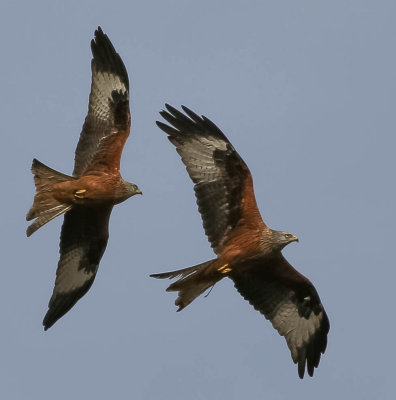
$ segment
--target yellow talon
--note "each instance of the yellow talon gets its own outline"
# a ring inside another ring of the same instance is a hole
[[[222,266],[218,268],[218,271],[224,274],[230,272],[231,270],[232,269],[228,267],[229,264],[227,263]]]
[[[80,189],[82,190],[77,190],[74,194],[75,197],[80,199],[84,198],[84,193],[85,195],[86,191],[85,189]]]

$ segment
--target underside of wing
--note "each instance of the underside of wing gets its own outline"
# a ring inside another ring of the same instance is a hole
[[[252,262],[249,268],[235,269],[230,277],[234,282],[236,288],[244,298],[269,320],[280,335],[284,336],[291,353],[294,363],[298,364],[298,375],[303,378],[306,367],[309,375],[313,377],[314,369],[318,367],[321,355],[325,352],[327,344],[327,337],[330,327],[328,318],[315,289],[309,280],[295,270],[283,257],[283,255],[269,262],[265,260],[259,260]]]
[[[95,278],[99,264],[106,247],[108,239],[108,223],[112,207],[88,207],[76,206],[65,214],[61,233],[60,248],[60,259],[58,265],[55,285],[52,296],[49,303],[49,309],[44,319],[43,323],[45,330],[51,327],[54,323],[71,309],[75,304],[90,288]]]
[[[92,73],[92,80],[88,111],[76,150],[73,176],[79,177],[89,169],[110,169],[119,168],[120,159],[123,146],[129,134],[130,126],[129,95],[129,82],[127,72],[121,57],[115,50],[107,35],[106,36],[100,27],[95,32],[95,38],[91,43],[93,57],[91,65]]]
[[[199,210],[201,214],[205,231],[215,252],[220,253],[230,233],[240,223],[255,225],[263,224],[255,200],[251,175],[247,166],[226,137],[216,125],[204,116],[200,117],[186,107],[182,106],[186,115],[166,104],[167,110],[160,113],[165,120],[172,126],[157,121],[158,126],[169,135],[169,139],[175,146],[193,182]]]

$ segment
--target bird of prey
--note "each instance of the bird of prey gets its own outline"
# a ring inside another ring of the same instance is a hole
[[[43,321],[45,331],[73,307],[78,300],[89,290],[95,278],[99,264],[108,242],[108,223],[113,206],[141,192],[137,186],[122,179],[120,172],[120,159],[123,148],[129,134],[131,121],[129,107],[129,80],[123,61],[99,26],[95,33],[95,39],[91,41],[93,58],[91,63],[92,79],[88,111],[75,153],[75,162],[73,175],[69,176],[56,171],[34,159],[31,168],[36,189],[33,205],[25,218],[34,221],[27,229],[27,237],[58,215],[65,214],[60,236],[60,258],[58,264],[55,284],[48,311]]]
[[[325,352],[329,327],[329,321],[318,294],[311,282],[291,266],[280,251],[287,245],[298,240],[296,236],[287,232],[272,230],[262,220],[255,199],[252,177],[247,166],[223,133],[214,123],[204,116],[199,116],[186,107],[182,106],[185,114],[166,104],[167,111],[159,112],[171,126],[157,121],[157,125],[167,134],[170,141],[176,148],[194,184],[195,193],[205,232],[217,257],[211,260],[195,266],[170,272],[150,275],[156,278],[179,278],[166,289],[178,292],[178,297],[175,303],[180,311],[206,290],[225,277],[230,278],[241,295],[257,310],[265,316],[285,339],[290,350],[293,361],[297,364],[299,377],[303,378],[306,366],[309,375],[313,376],[314,368],[318,366],[321,354]]]

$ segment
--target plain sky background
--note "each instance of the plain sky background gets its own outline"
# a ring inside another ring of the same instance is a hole
[[[16,1],[0,1],[1,69],[1,223],[2,263],[0,283],[1,325],[0,364],[0,398],[9,400],[42,399],[228,399],[390,399],[394,393],[395,371],[395,247],[396,3],[392,1],[180,1]],[[148,274],[190,266],[214,257],[204,234],[191,183],[177,153],[154,123],[166,101],[175,106],[185,105],[213,120],[225,133],[253,172],[257,200],[264,220],[274,229],[284,229],[299,235],[300,243],[288,246],[283,252],[292,265],[312,280],[330,317],[331,327],[327,350],[313,378],[299,379],[284,339],[236,292],[230,280],[222,280],[207,298],[201,297],[179,314],[175,312],[175,294],[164,292],[169,282],[151,279]],[[63,217],[51,222],[27,239],[25,215],[33,201],[34,187],[30,167],[33,156],[63,173],[72,173],[76,144],[87,109],[90,81],[90,42],[98,24],[108,34],[130,73],[132,130],[122,157],[123,178],[138,184],[144,193],[114,208],[110,224],[110,239],[92,289],[72,310],[45,333],[41,325],[53,287],[58,259],[59,235]]]

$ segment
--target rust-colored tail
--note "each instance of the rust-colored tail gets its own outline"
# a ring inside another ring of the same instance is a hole
[[[35,218],[35,220],[27,229],[26,234],[29,236],[42,226],[54,218],[68,211],[71,207],[70,205],[59,203],[52,195],[52,188],[57,183],[74,179],[73,177],[60,173],[48,167],[40,162],[36,159],[34,159],[32,165],[31,170],[34,175],[34,181],[36,188],[36,193],[34,198],[34,202],[26,217],[27,222]]]
[[[177,311],[180,311],[193,301],[197,297],[210,287],[215,286],[213,285],[223,277],[219,274],[212,274],[207,270],[215,260],[211,260],[204,263],[191,267],[174,271],[149,275],[152,277],[160,279],[170,278],[169,279],[180,277],[177,281],[171,284],[166,290],[169,291],[178,291],[178,297],[175,302],[175,305],[179,307]]]

